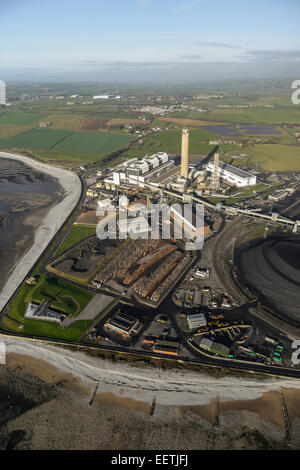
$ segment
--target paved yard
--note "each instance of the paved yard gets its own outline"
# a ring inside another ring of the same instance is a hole
[[[71,318],[66,318],[61,324],[62,328],[66,328],[74,322],[80,320],[93,320],[109,303],[113,301],[113,297],[103,294],[96,294],[95,296],[82,311],[78,316]]]

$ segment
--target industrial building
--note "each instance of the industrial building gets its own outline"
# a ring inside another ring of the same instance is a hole
[[[204,269],[198,268],[195,273],[195,277],[196,276],[202,279],[206,279],[209,278],[210,273],[210,269],[208,268]]]
[[[118,99],[118,100],[122,97],[119,95],[113,95],[107,94],[103,94],[101,95],[94,95],[93,98],[94,100],[101,99]]]
[[[175,165],[175,163],[166,152],[160,152],[149,156],[145,156],[143,159],[139,160],[135,158],[124,163],[120,169],[120,170],[113,172],[113,179],[105,179],[104,183],[109,183],[118,186],[123,183],[127,183],[143,187],[143,183],[151,182],[151,180],[161,175]]]
[[[243,170],[221,161],[219,161],[217,175],[218,177],[223,179],[229,183],[229,184],[234,185],[238,187],[243,187],[248,186],[255,185],[257,181],[257,177],[251,173]],[[209,162],[206,167],[207,172],[214,173],[215,167],[215,162]]]
[[[28,303],[25,314],[24,318],[32,319],[48,321],[54,322],[60,324],[64,319],[66,315],[53,309],[49,308],[47,303],[43,300],[40,304],[32,302]]]
[[[183,234],[188,235],[192,238],[199,238],[208,235],[210,232],[210,226],[206,225],[204,220],[204,216],[197,219],[197,215],[195,211],[191,210],[190,206],[179,203],[177,206],[171,206],[170,211],[170,215],[174,222],[174,226],[177,226],[178,229],[182,229]]]
[[[140,217],[137,219],[120,219],[118,222],[119,234],[123,235],[127,234],[130,236],[135,237],[148,238],[148,234],[151,230],[151,228],[146,219],[147,218]]]
[[[230,348],[220,343],[218,343],[214,341],[204,337],[205,338],[202,338],[199,344],[200,348],[223,357],[228,357],[228,356],[230,352]]]
[[[112,199],[108,198],[104,198],[106,199],[98,200],[98,204],[97,211],[111,212],[115,212],[117,209],[114,205],[113,207],[113,203]]]
[[[154,352],[162,354],[178,356],[179,350],[179,342],[175,341],[163,340],[156,339],[155,343],[153,346],[153,352]]]
[[[105,327],[122,335],[122,336],[129,337],[134,333],[137,333],[139,328],[140,324],[139,320],[129,315],[119,311],[114,314],[112,318],[105,323]]]
[[[290,196],[294,193],[294,188],[286,188],[281,190],[275,191],[275,193],[268,196],[268,199],[271,200],[278,201]]]
[[[203,313],[197,313],[195,314],[191,314],[187,315],[187,320],[190,330],[196,329],[199,328],[204,327],[207,325],[207,321]]]

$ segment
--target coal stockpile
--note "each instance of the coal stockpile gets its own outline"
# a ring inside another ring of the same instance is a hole
[[[283,319],[296,326],[300,326],[300,240],[295,238],[293,239],[274,239],[261,241],[249,247],[242,247],[236,255],[236,263],[242,283],[248,287],[255,293],[260,300],[262,304]]]

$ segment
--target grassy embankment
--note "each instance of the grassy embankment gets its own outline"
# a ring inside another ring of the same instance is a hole
[[[55,279],[51,279],[45,275],[41,275],[36,286],[31,286],[24,284],[10,305],[8,311],[8,316],[2,316],[0,320],[0,327],[5,330],[31,335],[41,336],[71,340],[77,340],[89,326],[91,322],[87,321],[76,321],[66,329],[62,329],[58,324],[47,321],[24,319],[27,305],[31,301],[39,303],[44,298],[50,301],[50,306],[69,315],[71,317],[76,317],[92,299],[95,294],[73,286],[65,282]]]

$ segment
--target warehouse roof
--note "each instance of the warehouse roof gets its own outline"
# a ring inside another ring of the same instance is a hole
[[[236,167],[224,162],[220,161],[219,164],[220,168],[221,168],[224,170],[226,170],[234,174],[239,177],[246,178],[248,178],[254,176],[252,173],[246,171]]]

